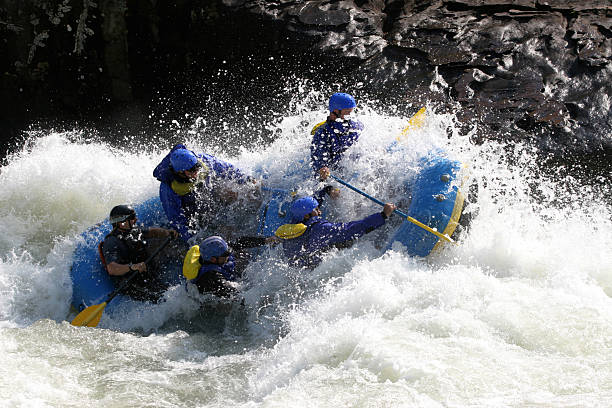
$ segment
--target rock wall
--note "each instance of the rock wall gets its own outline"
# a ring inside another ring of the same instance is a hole
[[[113,123],[141,121],[121,116],[135,107],[145,106],[148,111],[160,99],[173,99],[158,110],[174,109],[187,111],[209,95],[227,102],[206,108],[219,117],[249,103],[282,111],[284,83],[296,77],[313,78],[414,108],[430,102],[436,109],[454,111],[467,131],[480,141],[492,138],[536,140],[537,144],[557,152],[586,152],[612,148],[612,3],[608,0],[349,0],[335,1],[255,0],[179,1],[135,0],[127,2],[116,0],[0,0],[1,70],[0,128],[18,130],[40,118],[71,117],[79,120],[102,118]]]
[[[421,0],[317,1],[248,1],[224,0],[224,5],[283,22],[287,29],[316,40],[312,47],[320,52],[355,58],[363,62],[357,68],[376,84],[393,83],[406,92],[407,100],[419,103],[438,102],[438,106],[456,111],[467,129],[474,124],[479,137],[539,138],[538,143],[556,149],[564,147],[574,150],[591,150],[612,147],[612,3],[608,0],[448,0],[426,1]]]

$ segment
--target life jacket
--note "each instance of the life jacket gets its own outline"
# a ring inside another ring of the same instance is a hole
[[[113,236],[119,239],[128,249],[128,260],[132,263],[137,263],[145,261],[147,258],[146,243],[142,238],[143,231],[139,228],[136,227],[127,232],[122,231],[117,228],[113,229],[105,238]],[[107,264],[103,254],[102,247],[104,241],[102,241],[99,246],[100,255],[105,268]]]
[[[314,135],[320,127],[326,124],[327,122],[327,120],[326,120],[317,124],[313,127],[311,131],[311,135],[315,136]]]
[[[104,256],[102,246],[104,241],[101,241],[98,245],[98,250],[99,256],[105,270],[108,272],[107,263]]]
[[[350,119],[342,121],[331,120],[329,117],[326,121],[318,124],[312,129],[313,138],[311,146],[311,156],[313,168],[316,171],[324,166],[332,167],[336,166],[343,156],[346,150],[359,140],[358,139],[363,128],[363,124],[359,121]]]
[[[285,234],[283,245],[283,250],[288,258],[288,262],[293,266],[301,266],[310,267],[317,264],[320,259],[320,254],[329,248],[322,248],[309,252],[307,249],[313,226],[324,220],[320,217],[313,217],[304,223],[292,224],[286,224],[280,227],[287,231],[293,230],[294,234]]]
[[[207,273],[212,273],[217,272],[230,281],[235,281],[237,277],[234,272],[235,266],[235,258],[231,253],[226,263],[222,265],[213,264],[202,259],[198,245],[195,245],[190,248],[185,257],[183,264],[183,274],[188,280],[196,282]]]

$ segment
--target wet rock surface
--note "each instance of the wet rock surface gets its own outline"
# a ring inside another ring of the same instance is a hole
[[[289,29],[316,40],[312,47],[320,52],[362,60],[358,70],[369,75],[373,83],[396,82],[405,92],[407,101],[435,101],[438,107],[455,111],[466,125],[480,123],[486,126],[476,126],[477,138],[505,137],[522,139],[540,137],[539,144],[554,149],[595,150],[612,147],[612,4],[608,0],[574,1],[511,0],[395,1],[276,1],[262,2],[254,1],[224,2],[228,6],[238,8],[281,22]],[[434,86],[441,81],[444,87]]]
[[[344,0],[340,1],[254,0],[220,0],[202,3],[183,0],[171,2],[104,0],[94,7],[91,2],[57,2],[57,8],[47,7],[49,2],[0,0],[0,31],[4,38],[0,50],[7,57],[0,64],[3,71],[0,126],[13,120],[13,128],[45,115],[95,116],[134,127],[134,118],[124,117],[125,112],[147,112],[153,99],[175,99],[158,109],[163,116],[170,107],[184,113],[207,96],[226,100],[223,104],[204,106],[213,117],[221,117],[244,106],[267,106],[276,112],[291,99],[282,94],[293,78],[314,78],[363,94],[371,94],[414,109],[426,103],[441,111],[452,111],[477,142],[491,139],[534,140],[538,145],[554,152],[589,152],[612,149],[612,3],[608,0]]]

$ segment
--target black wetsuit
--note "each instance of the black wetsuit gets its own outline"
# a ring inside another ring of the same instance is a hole
[[[147,259],[147,243],[143,238],[148,235],[148,229],[133,228],[128,233],[115,228],[110,234],[106,236],[102,246],[102,250],[105,261],[107,265],[113,262],[120,264],[135,264],[143,262]],[[136,271],[120,276],[109,275],[117,288],[123,280],[129,277],[134,273],[138,274],[119,292],[129,296],[135,300],[157,302],[161,297],[167,286],[158,278],[158,272],[151,265],[147,265],[147,271],[143,273]]]

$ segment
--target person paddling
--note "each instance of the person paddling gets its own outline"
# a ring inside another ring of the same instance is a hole
[[[322,260],[322,255],[332,248],[340,245],[344,247],[351,244],[353,240],[380,227],[385,224],[386,220],[397,207],[391,203],[385,204],[382,212],[378,212],[359,220],[346,223],[333,223],[321,217],[321,212],[318,201],[313,197],[307,196],[294,201],[290,209],[292,224],[285,224],[277,230],[276,235],[284,239],[282,243],[284,255],[289,261],[291,265],[312,268],[316,267]]]
[[[116,286],[120,284],[121,280],[134,273],[138,274],[120,293],[127,295],[136,300],[157,302],[166,288],[158,276],[157,270],[150,270],[144,262],[147,258],[147,250],[150,249],[147,239],[170,236],[174,238],[178,237],[178,232],[174,230],[161,228],[141,228],[136,225],[137,218],[136,213],[130,205],[119,205],[112,208],[108,219],[114,229],[105,237],[99,247],[101,260]]]
[[[207,154],[196,154],[181,144],[177,144],[169,152],[155,168],[153,174],[161,183],[159,193],[161,202],[166,215],[172,226],[178,230],[182,239],[186,242],[206,224],[207,218],[215,214],[219,203],[228,203],[236,200],[238,196],[236,192],[228,187],[225,182],[234,182],[241,184],[248,182],[256,184],[256,180],[243,174],[239,169],[229,163]]]
[[[200,293],[208,292],[220,297],[231,297],[237,293],[235,282],[240,278],[250,255],[244,250],[269,244],[274,244],[280,241],[277,237],[242,237],[229,245],[221,236],[212,236],[207,238],[199,245],[192,246],[185,257],[183,268],[183,274],[191,284],[195,285]]]
[[[329,100],[329,115],[326,121],[318,124],[312,129],[311,133],[313,137],[311,144],[311,162],[314,172],[321,181],[325,181],[329,177],[331,170],[337,170],[346,150],[358,141],[360,135],[364,128],[362,123],[355,119],[350,118],[351,113],[356,106],[356,101],[352,95],[345,93],[334,93]]]

